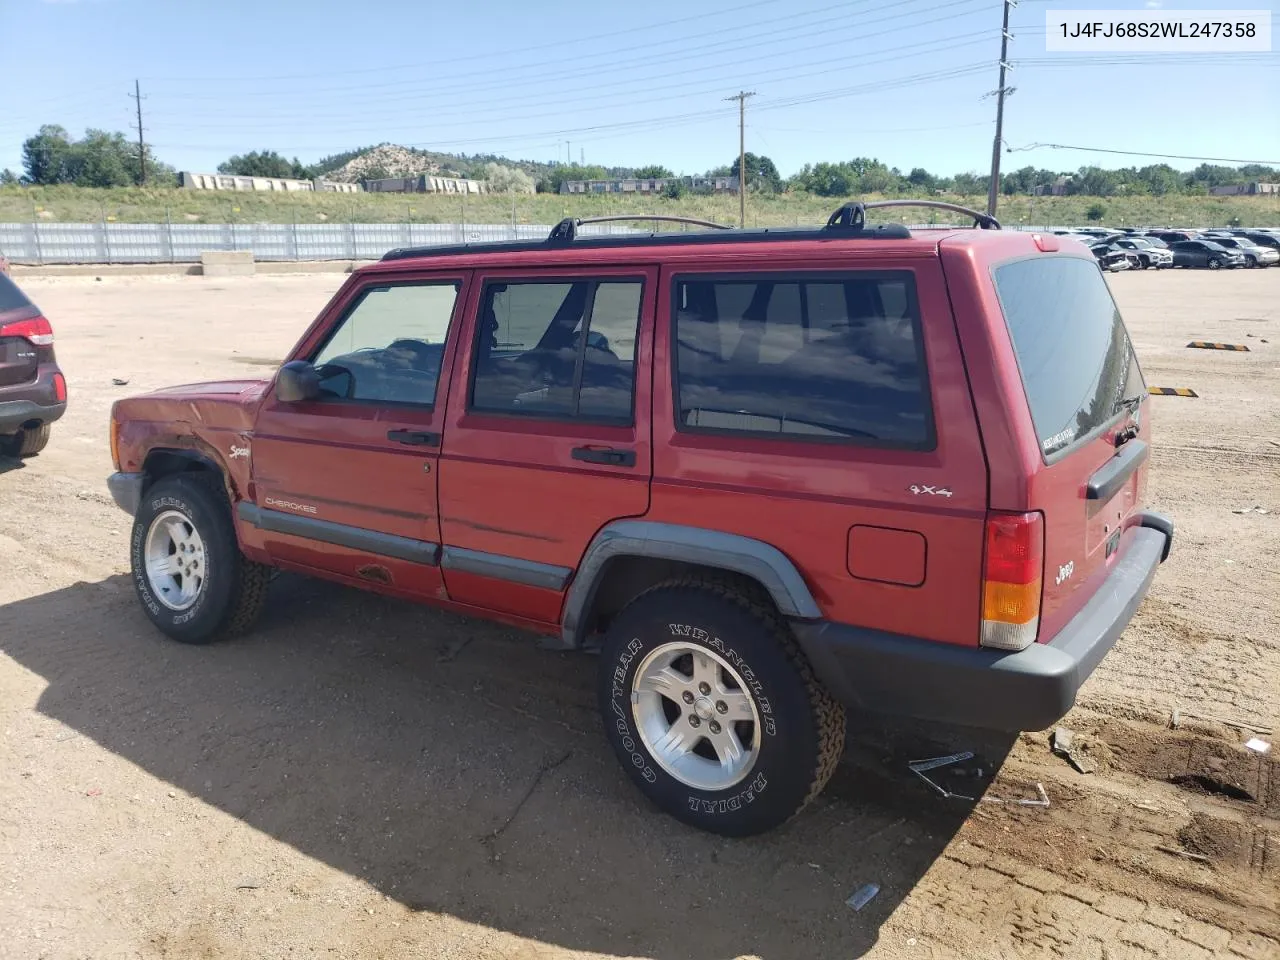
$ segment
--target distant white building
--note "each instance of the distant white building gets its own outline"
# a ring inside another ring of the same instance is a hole
[[[211,174],[183,171],[178,174],[179,186],[184,189],[253,192],[338,192],[349,193],[360,192],[360,185],[353,183],[341,183],[320,179],[311,180],[303,179],[261,177],[225,174]]]
[[[376,179],[368,179],[363,181],[366,192],[421,193],[468,194],[480,194],[489,192],[487,181],[447,177],[428,174],[415,175],[417,176]]]
[[[695,192],[716,193],[736,193],[738,189],[738,178],[734,176],[719,176],[711,177],[700,176],[694,177],[650,178],[623,178],[596,180],[566,180],[561,183],[559,193],[564,194],[591,194],[624,193],[656,194],[664,192],[670,184],[678,183]]]

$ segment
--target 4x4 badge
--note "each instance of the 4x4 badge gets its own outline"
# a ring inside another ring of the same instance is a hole
[[[926,494],[951,498],[954,494],[949,488],[945,487],[940,488],[932,485],[917,485],[913,484],[908,488],[913,494],[918,495]]]

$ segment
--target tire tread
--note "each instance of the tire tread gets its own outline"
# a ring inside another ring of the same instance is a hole
[[[744,590],[740,584],[712,576],[692,575],[665,580],[640,591],[628,604],[628,608],[657,591],[679,590],[697,594],[711,594],[724,601],[737,605],[766,629],[801,678],[806,689],[818,737],[817,761],[805,796],[783,822],[791,820],[819,795],[834,773],[844,749],[846,724],[844,709],[820,683],[782,616],[762,588]]]

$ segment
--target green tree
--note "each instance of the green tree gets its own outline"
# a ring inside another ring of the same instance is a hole
[[[0,171],[0,186],[8,186],[17,184],[19,180],[18,176],[10,169],[6,168]]]
[[[669,179],[675,175],[669,169],[661,165],[649,165],[637,168],[634,172],[635,177],[641,179]]]
[[[982,195],[987,192],[989,177],[969,172],[956,174],[952,179],[952,188],[955,193],[964,196]]]
[[[490,189],[498,192],[535,193],[535,183],[532,177],[524,171],[494,162],[489,162],[484,169],[484,177],[490,185]]]
[[[677,200],[684,196],[686,192],[686,188],[684,182],[679,179],[673,179],[667,183],[662,195],[668,199]]]
[[[311,179],[316,175],[316,171],[301,164],[296,157],[291,161],[274,151],[265,150],[249,152],[243,155],[235,155],[217,166],[217,172],[224,174],[277,178]]]
[[[747,173],[745,181],[749,189],[753,189],[757,191],[780,192],[783,186],[783,181],[773,161],[765,156],[758,156],[748,151],[744,157]],[[729,168],[729,176],[739,176],[739,159],[735,159],[733,163]]]
[[[1137,171],[1137,177],[1145,183],[1149,193],[1156,196],[1162,196],[1179,193],[1182,188],[1182,179],[1177,170],[1167,164],[1147,165]]]
[[[1086,217],[1089,221],[1096,222],[1100,221],[1106,216],[1106,206],[1100,203],[1094,203],[1086,210]]]
[[[24,141],[22,149],[25,177],[28,182],[39,185],[66,183],[73,179],[72,168],[73,147],[67,130],[59,125],[42,125],[36,135]]]
[[[558,192],[562,183],[566,180],[601,180],[609,178],[609,173],[604,167],[596,165],[558,164],[550,169],[538,184],[538,192]]]
[[[931,174],[923,168],[913,168],[907,176],[906,181],[914,190],[931,193],[938,188],[938,178]]]

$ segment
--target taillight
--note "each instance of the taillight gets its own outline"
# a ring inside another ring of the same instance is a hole
[[[114,469],[118,471],[121,469],[120,460],[119,442],[120,422],[114,417],[114,410],[110,420],[109,436],[110,440],[110,451]]]
[[[982,646],[1008,650],[1022,650],[1035,641],[1039,625],[1044,547],[1043,520],[1041,513],[989,514],[987,518],[983,592],[983,621],[980,642]]]
[[[61,403],[66,402],[67,396],[67,388],[65,378],[63,374],[59,372],[53,375],[53,383],[55,394],[55,401]]]
[[[49,346],[54,342],[53,330],[48,320],[42,316],[31,319],[11,322],[0,326],[0,337],[22,337],[39,346]]]

